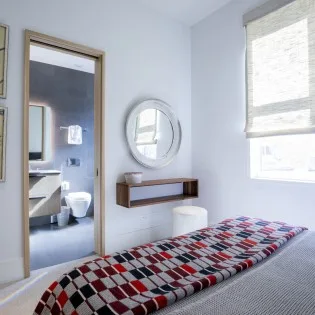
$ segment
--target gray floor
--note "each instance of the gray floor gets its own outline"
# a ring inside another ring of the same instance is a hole
[[[79,219],[72,219],[68,226],[59,228],[57,224],[53,224],[33,227],[30,228],[30,250],[31,270],[35,270],[75,260],[94,254],[94,221],[92,217],[86,217]]]

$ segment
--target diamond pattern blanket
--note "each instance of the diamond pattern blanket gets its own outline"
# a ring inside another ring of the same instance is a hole
[[[94,260],[76,268],[63,276],[46,290],[36,308],[33,315],[145,315],[163,308],[199,291],[222,281],[252,266],[272,254],[283,244],[307,228],[290,226],[281,222],[272,222],[244,217],[240,217],[232,219],[228,219],[214,226],[181,236],[133,248],[133,249]]]

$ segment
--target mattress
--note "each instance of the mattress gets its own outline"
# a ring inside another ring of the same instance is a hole
[[[226,220],[213,227],[201,230],[175,238],[144,245],[130,250],[101,258],[78,267],[66,274],[55,282],[46,290],[37,306],[34,314],[39,315],[57,314],[86,315],[94,314],[133,315],[141,315],[152,313],[168,306],[167,312],[173,311],[169,306],[208,287],[213,286],[249,268],[268,257],[291,239],[305,230],[305,228],[290,226],[280,222],[272,222],[244,217]],[[204,308],[205,314],[209,314],[209,310],[207,300],[202,307],[198,300],[191,300],[191,304]],[[197,314],[190,309],[187,314]],[[190,307],[188,303],[184,308]],[[257,283],[257,289],[261,284]]]

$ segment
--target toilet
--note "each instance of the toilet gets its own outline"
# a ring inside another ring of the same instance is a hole
[[[73,193],[69,193],[65,198],[67,205],[67,206],[71,208],[71,213],[74,217],[79,218],[85,217],[88,209],[91,203],[91,198],[92,200],[91,194],[90,194],[86,192],[75,192]]]

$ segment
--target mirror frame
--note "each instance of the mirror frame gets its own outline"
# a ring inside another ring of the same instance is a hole
[[[160,100],[156,99],[148,99],[138,104],[132,109],[127,118],[125,131],[126,133],[126,137],[130,152],[137,162],[141,164],[142,166],[153,169],[159,169],[164,167],[171,163],[177,154],[180,148],[181,144],[182,136],[182,132],[180,123],[177,117],[171,108],[168,104]],[[136,144],[134,140],[134,131],[136,127],[136,121],[139,114],[143,111],[148,109],[155,109],[161,111],[169,120],[172,126],[173,130],[173,142],[170,149],[167,153],[164,158],[154,160],[146,157],[138,151]]]

